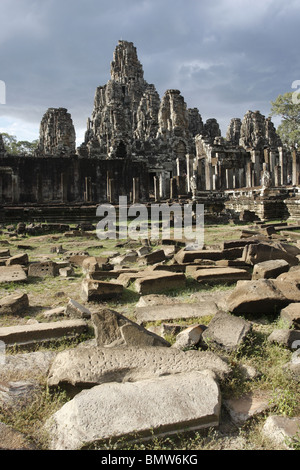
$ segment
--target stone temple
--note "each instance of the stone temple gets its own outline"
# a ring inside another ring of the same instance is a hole
[[[106,202],[117,204],[119,196],[128,196],[128,203],[137,202],[195,202],[204,203],[207,216],[219,217],[223,220],[248,215],[261,219],[282,218],[300,219],[299,166],[299,153],[286,150],[283,146],[272,122],[258,111],[247,111],[243,118],[233,118],[228,125],[227,135],[223,138],[216,118],[207,119],[204,123],[198,108],[188,108],[179,90],[168,89],[161,98],[153,85],[144,79],[144,72],[133,43],[121,40],[116,47],[111,64],[111,77],[109,81],[96,89],[92,114],[88,119],[84,142],[76,149],[76,133],[70,113],[64,108],[49,108],[41,119],[39,145],[34,155],[7,155],[0,134],[0,197],[2,222],[11,218],[24,220],[35,219],[84,218],[95,217],[95,208],[98,204]]]

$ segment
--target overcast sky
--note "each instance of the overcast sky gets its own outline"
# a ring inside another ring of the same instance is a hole
[[[91,115],[96,87],[104,84],[110,79],[110,64],[119,39],[132,41],[137,49],[138,57],[143,66],[145,81],[154,84],[161,97],[168,88],[179,88],[189,108],[198,108],[203,120],[214,117],[218,120],[224,137],[231,118],[244,116],[247,110],[260,110],[266,117],[270,111],[270,102],[280,94],[290,91],[293,81],[300,80],[299,53],[300,19],[300,0],[69,0],[0,0],[0,79],[6,84],[6,104],[0,104],[0,132],[7,132],[16,136],[20,140],[33,140],[39,138],[39,125],[43,115],[49,107],[65,107],[71,113],[76,130],[78,146],[83,140],[87,119]],[[281,121],[273,120],[276,126]]]

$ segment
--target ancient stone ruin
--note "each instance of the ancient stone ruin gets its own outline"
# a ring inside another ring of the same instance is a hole
[[[169,89],[160,97],[153,84],[149,84],[144,77],[144,72],[133,43],[121,40],[116,47],[111,64],[111,79],[96,89],[92,114],[88,119],[84,141],[77,149],[75,131],[71,116],[65,108],[49,108],[41,119],[39,144],[34,156],[10,155],[6,154],[1,137],[0,144],[0,199],[3,206],[11,207],[10,214],[15,218],[17,213],[24,219],[27,213],[21,209],[31,204],[34,215],[59,218],[64,204],[64,216],[84,204],[91,209],[90,214],[96,214],[92,207],[101,202],[118,203],[118,196],[126,195],[129,202],[170,201],[196,201],[204,203],[208,214],[221,214],[229,219],[248,212],[261,219],[282,218],[299,219],[299,153],[284,148],[271,120],[257,111],[247,111],[243,118],[233,118],[229,123],[226,137],[222,137],[219,125],[215,118],[208,119],[204,123],[197,108],[188,108],[179,90]],[[9,219],[7,212],[2,218]]]

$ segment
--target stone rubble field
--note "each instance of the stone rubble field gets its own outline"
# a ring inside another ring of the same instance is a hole
[[[3,226],[0,244],[0,449],[28,449],[59,450],[131,448],[137,449],[166,448],[179,449],[288,450],[299,449],[300,437],[300,224],[258,223],[254,225],[206,226],[205,245],[201,250],[190,246],[183,240],[164,240],[159,243],[148,240],[98,240],[94,226],[82,225],[74,228],[58,224]]]

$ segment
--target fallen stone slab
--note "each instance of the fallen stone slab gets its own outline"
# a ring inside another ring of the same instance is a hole
[[[54,277],[58,275],[59,273],[59,269],[56,263],[52,261],[43,261],[45,262],[40,262],[32,263],[29,265],[28,274],[29,277],[41,277],[41,278],[49,276]]]
[[[99,271],[103,269],[103,266],[106,266],[108,262],[108,258],[106,257],[86,257],[82,262],[82,266],[81,264],[82,269],[85,274],[92,273]]]
[[[195,430],[219,425],[221,402],[220,390],[214,374],[210,371],[179,374],[131,383],[114,383],[104,384],[82,392],[66,404],[48,420],[45,428],[50,432],[50,450],[72,450],[81,449],[93,443],[115,439],[125,438],[130,440],[150,438],[154,435],[167,435],[189,430]]]
[[[158,293],[173,289],[184,288],[186,285],[186,278],[184,273],[177,273],[158,271],[154,274],[148,275],[144,277],[136,279],[134,283],[136,291],[141,295],[145,295],[154,293]]]
[[[27,281],[27,275],[21,265],[15,265],[11,266],[0,266],[0,283],[18,282],[22,282]]]
[[[266,437],[272,441],[274,445],[278,446],[282,446],[282,448],[289,450],[293,449],[292,444],[293,438],[295,438],[300,428],[300,418],[296,417],[292,418],[283,416],[272,415],[267,418],[263,427],[262,432]]]
[[[252,330],[252,324],[241,318],[222,312],[218,312],[213,318],[202,334],[201,341],[209,347],[220,348],[229,351],[234,351],[243,344],[251,332]]]
[[[37,343],[50,341],[64,337],[72,337],[80,335],[87,331],[87,325],[85,321],[81,320],[67,320],[63,321],[60,321],[48,323],[44,323],[30,324],[7,327],[0,327],[0,340],[4,342],[7,348],[14,345],[27,346],[32,345]]]
[[[253,280],[262,279],[275,279],[281,274],[285,272],[289,271],[290,267],[289,263],[285,260],[281,259],[271,260],[255,264],[253,269],[252,278]]]
[[[226,300],[227,310],[235,315],[254,314],[273,314],[280,311],[283,308],[287,306],[290,302],[281,291],[276,286],[273,280],[267,279],[259,279],[261,280],[238,281],[236,286],[227,298]]]
[[[297,345],[299,348],[300,342],[300,330],[279,329],[275,329],[268,337],[268,341],[272,343],[276,343],[281,345],[284,347],[291,349],[296,349]]]
[[[253,392],[239,398],[232,398],[224,400],[223,401],[224,406],[227,410],[233,423],[238,426],[242,426],[246,421],[267,411],[270,407],[270,398],[269,394],[260,392]]]
[[[64,307],[56,307],[54,308],[53,308],[44,312],[43,311],[43,316],[48,319],[55,317],[65,316],[66,308]]]
[[[177,334],[175,343],[171,346],[175,348],[184,350],[192,347],[196,347],[200,342],[202,335],[203,332],[205,328],[199,325],[194,325],[187,328],[186,328],[179,333]]]
[[[123,285],[119,283],[100,281],[89,279],[83,279],[81,286],[81,298],[85,301],[90,302],[90,301],[94,302],[112,299],[118,298],[122,296],[124,290]]]
[[[184,248],[174,255],[174,257],[175,261],[180,264],[187,263],[191,263],[195,261],[196,259],[198,260],[203,259],[215,261],[220,260],[224,258],[223,250],[208,250],[186,251]]]
[[[5,382],[7,380],[17,380],[38,379],[42,376],[46,378],[52,363],[58,352],[47,350],[43,351],[41,351],[13,354],[7,354],[1,357],[2,361],[0,369],[0,378],[1,382]]]
[[[299,264],[299,261],[296,256],[288,252],[285,245],[277,244],[278,245],[263,243],[257,244],[252,244],[245,246],[243,253],[242,258],[246,263],[254,265],[262,262],[267,261],[278,259],[282,259],[288,262],[290,266],[295,266]]]
[[[170,345],[165,339],[147,330],[141,326],[135,323],[119,313],[113,310],[107,308],[103,308],[95,312],[93,312],[91,317],[95,332],[96,343],[98,347],[109,347],[132,346],[141,348],[143,347],[152,346],[169,347]]]
[[[17,294],[12,294],[1,298],[0,301],[0,315],[13,315],[17,314],[21,312],[24,313],[25,311],[29,306],[29,299],[27,294],[25,293],[15,293]]]
[[[231,370],[227,362],[214,353],[209,351],[190,350],[185,352],[175,348],[161,347],[140,348],[134,347],[110,348],[99,348],[82,344],[78,347],[60,352],[56,355],[49,372],[47,384],[51,388],[62,387],[72,394],[95,385],[110,382],[124,382],[129,381],[133,382],[166,375],[208,369],[212,370],[221,381],[230,376]]]
[[[239,280],[247,280],[251,279],[250,273],[246,270],[236,268],[224,267],[225,268],[221,267],[217,268],[203,269],[198,269],[191,275],[198,283],[209,284],[223,283],[230,284],[235,283]]]
[[[194,303],[172,303],[174,304],[151,305],[144,307],[135,307],[134,313],[137,323],[144,324],[148,322],[177,320],[182,319],[188,320],[189,319],[200,318],[206,316],[215,316],[219,310],[215,302],[211,300],[212,301],[206,301]]]
[[[288,305],[288,306],[281,310],[280,315],[283,320],[285,320],[290,327],[294,327],[296,329],[300,329],[300,303],[292,303]]]
[[[142,265],[148,265],[152,264],[159,263],[167,259],[165,254],[164,250],[157,250],[155,251],[150,253],[142,256],[138,258],[138,263]]]
[[[178,299],[175,297],[169,296],[162,294],[149,294],[147,295],[141,296],[136,304],[136,308],[141,307],[146,307],[160,305],[169,305],[178,304]]]
[[[276,279],[272,281],[275,287],[275,288],[279,290],[286,298],[289,302],[300,302],[300,284],[297,284],[299,283],[288,280],[287,281],[283,280]]]
[[[71,277],[75,275],[73,267],[69,266],[65,267],[59,268],[59,275],[62,277]]]
[[[19,265],[27,265],[29,261],[28,254],[26,253],[20,253],[22,254],[18,254],[11,257],[6,261],[6,266]]]
[[[90,310],[73,299],[69,299],[69,301],[66,307],[65,311],[65,315],[72,318],[86,319],[90,319],[91,318],[91,314]]]

